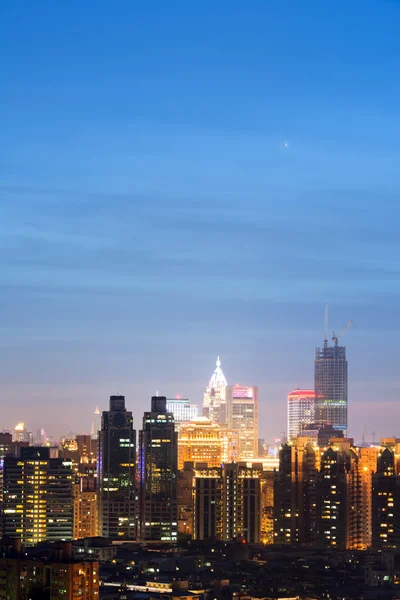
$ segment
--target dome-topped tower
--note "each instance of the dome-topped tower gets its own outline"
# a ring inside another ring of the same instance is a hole
[[[216,368],[214,371],[209,383],[209,388],[212,389],[217,389],[221,387],[226,387],[227,385],[227,381],[221,368],[221,362],[219,356],[217,358],[216,364]]]
[[[216,366],[204,395],[203,404],[203,415],[209,419],[212,423],[224,424],[226,421],[226,391],[227,381],[221,367],[221,362],[218,355],[216,363]]]

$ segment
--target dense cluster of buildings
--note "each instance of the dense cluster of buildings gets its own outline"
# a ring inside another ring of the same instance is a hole
[[[381,443],[357,446],[347,435],[347,364],[345,346],[339,346],[337,335],[330,346],[326,338],[323,347],[316,350],[314,389],[294,389],[288,396],[288,434],[276,454],[267,452],[258,437],[258,387],[253,385],[228,385],[219,358],[204,395],[202,415],[189,399],[154,396],[143,416],[142,426],[137,435],[133,427],[132,412],[127,409],[124,396],[111,396],[108,410],[94,412],[91,433],[64,438],[58,446],[51,443],[42,429],[33,437],[20,422],[13,431],[0,434],[0,505],[3,558],[7,558],[7,568],[0,565],[0,598],[14,598],[10,585],[17,589],[24,580],[49,588],[67,590],[63,582],[68,575],[82,598],[97,597],[99,584],[98,565],[92,556],[79,557],[69,544],[74,540],[104,539],[111,544],[153,543],[173,546],[191,539],[193,543],[233,543],[339,552],[372,550],[385,555],[400,548],[400,439],[382,438]],[[4,572],[7,576],[8,595],[4,595]]]

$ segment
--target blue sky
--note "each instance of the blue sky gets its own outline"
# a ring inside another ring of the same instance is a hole
[[[350,433],[359,438],[366,427],[379,435],[400,434],[395,423],[400,416],[398,363],[399,301],[400,84],[398,79],[400,3],[387,1],[321,2],[274,1],[132,2],[2,3],[0,9],[1,96],[0,105],[0,234],[1,333],[0,390],[3,428],[25,418],[29,428],[43,427],[51,433],[88,430],[95,405],[105,410],[110,393],[124,393],[138,425],[152,393],[181,394],[199,402],[218,353],[228,381],[260,385],[260,436],[271,440],[286,428],[286,393],[296,386],[312,387],[314,348],[322,342],[324,302],[330,302],[330,329],[337,329],[351,318],[355,322],[343,338],[348,350],[350,386]]]

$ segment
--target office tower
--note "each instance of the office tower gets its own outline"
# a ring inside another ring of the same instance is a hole
[[[73,485],[74,511],[74,521],[73,540],[89,537],[95,537],[99,535],[98,518],[98,495],[96,487],[96,481],[94,478],[82,477],[77,477]]]
[[[328,341],[325,334],[324,347],[316,349],[315,364],[315,420],[319,425],[328,424],[341,431],[346,435],[347,427],[348,383],[348,372],[346,356],[346,347],[338,345],[338,338],[334,335],[334,346],[328,346]]]
[[[144,412],[143,423],[139,444],[140,448],[139,469],[141,517],[140,522],[140,536],[142,540],[176,541],[178,513],[177,500],[177,478],[178,446],[173,414],[167,411],[167,402],[166,397],[156,397],[151,398],[151,412]]]
[[[100,411],[98,407],[96,407],[93,413],[92,420],[91,432],[91,436],[94,440],[98,440],[98,435],[101,428],[101,415]]]
[[[136,538],[135,491],[136,435],[132,423],[132,413],[126,410],[124,396],[111,396],[109,411],[103,411],[101,429],[99,433],[98,448],[99,455],[98,460],[99,518],[99,527],[102,536],[117,540],[132,539]]]
[[[43,541],[55,541],[72,539],[73,531],[73,519],[72,472],[71,463],[58,458],[50,458],[50,448],[27,447],[21,449],[21,458],[6,457],[4,460],[3,535],[20,538],[25,545],[33,545]]]
[[[229,430],[238,432],[239,440],[239,460],[250,460],[258,456],[258,386],[245,386],[237,384],[235,386],[226,386],[226,401],[227,425]]]
[[[377,471],[372,476],[372,544],[374,549],[378,551],[391,550],[398,550],[400,547],[400,476],[395,474],[395,457],[393,452],[386,447],[378,457],[377,464]]]
[[[275,472],[274,483],[274,541],[278,544],[292,545],[299,543],[303,545],[313,545],[314,541],[316,514],[316,485],[318,458],[318,450],[304,438],[298,437],[294,445],[284,444],[279,453],[279,469]]]
[[[224,440],[224,436],[219,425],[210,421],[205,417],[198,417],[188,423],[182,423],[178,438],[178,469],[183,469],[184,462],[193,462],[196,467],[196,463],[206,463],[208,467],[219,467],[222,461]]]
[[[239,458],[239,431],[232,431],[227,428],[227,425],[221,425],[220,428],[222,439],[222,463],[238,462]]]
[[[288,421],[287,432],[288,441],[294,440],[297,436],[302,434],[304,426],[314,422],[315,416],[315,394],[314,390],[302,390],[298,389],[293,391],[288,395],[287,414]]]
[[[377,468],[378,448],[359,448],[352,451],[357,453],[357,458],[351,461],[350,470],[347,475],[348,499],[347,530],[347,534],[346,549],[365,551],[372,545],[372,477]]]
[[[204,465],[195,470],[194,485],[193,524],[193,538],[197,540],[214,539],[223,539],[223,531],[224,485],[222,473],[223,468],[209,468]]]
[[[347,542],[347,526],[349,510],[348,475],[351,469],[351,463],[356,458],[352,450],[334,450],[331,446],[321,456],[320,470],[317,476],[317,510],[316,533],[316,543],[318,548],[330,548],[345,549]]]
[[[14,429],[14,433],[13,440],[15,442],[20,442],[31,443],[32,439],[32,434],[28,432],[26,428],[25,423],[21,422],[17,423]]]
[[[218,355],[216,363],[216,368],[210,380],[203,399],[203,416],[207,417],[212,423],[225,424],[226,422],[226,391],[227,381],[221,368],[221,362]]]
[[[46,446],[47,444],[47,436],[44,430],[45,429],[37,429],[36,434],[36,435],[33,439],[33,445],[38,446]]]
[[[62,598],[66,600],[96,600],[99,596],[99,563],[95,561],[75,560],[72,555],[72,549],[71,544],[63,543],[61,548],[54,548],[52,552],[47,552],[44,548],[31,556],[21,548],[20,540],[14,539],[7,544],[2,540],[0,547],[0,599],[11,600],[31,599],[56,600]]]
[[[167,411],[173,414],[174,420],[176,426],[182,423],[185,423],[197,418],[198,416],[198,408],[196,404],[191,404],[189,399],[184,399],[179,396],[175,398],[167,398]]]
[[[261,500],[262,504],[261,519],[261,541],[265,544],[274,544],[274,487],[275,471],[264,471],[262,484],[261,485]]]
[[[221,468],[208,468],[200,466],[195,470],[194,491],[193,535],[195,539],[208,539],[217,538],[225,540],[230,540],[241,538],[250,543],[259,543],[261,534],[261,505],[261,490],[264,479],[264,473],[260,464],[249,468],[246,463],[224,464]]]

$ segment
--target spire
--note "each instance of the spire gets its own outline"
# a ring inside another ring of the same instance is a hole
[[[215,389],[221,387],[226,387],[227,385],[227,381],[221,368],[221,362],[219,357],[218,355],[216,363],[216,367],[212,376],[209,383],[209,387]]]

